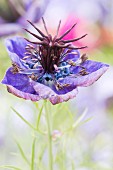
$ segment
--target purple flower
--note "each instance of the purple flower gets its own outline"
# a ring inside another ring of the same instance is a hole
[[[13,37],[12,39],[8,39],[6,42],[7,49],[10,57],[12,61],[12,66],[7,71],[2,83],[7,85],[8,91],[13,94],[19,97],[30,100],[35,101],[42,99],[49,99],[53,105],[54,104],[60,103],[68,100],[76,96],[78,92],[77,87],[81,86],[82,87],[88,86],[92,84],[102,76],[104,72],[108,69],[109,66],[100,62],[92,61],[87,58],[86,54],[80,55],[78,49],[82,49],[87,47],[83,47],[77,48],[71,44],[72,42],[77,41],[82,38],[86,36],[86,34],[80,37],[81,38],[77,38],[70,40],[63,40],[63,37],[69,33],[75,26],[75,24],[61,36],[58,38],[58,33],[60,26],[60,21],[57,31],[56,35],[53,37],[49,34],[45,24],[44,19],[43,21],[44,25],[47,35],[43,34],[33,23],[29,22],[37,31],[39,35],[33,33],[26,29],[26,31],[35,37],[39,41],[32,41],[18,37]]]
[[[21,32],[23,27],[25,27],[27,23],[26,20],[28,19],[32,21],[34,23],[38,21],[42,16],[46,8],[48,3],[49,3],[49,0],[38,1],[36,0],[17,0],[7,0],[7,4],[6,1],[1,2],[0,7],[0,37],[3,36],[13,34],[19,32]]]

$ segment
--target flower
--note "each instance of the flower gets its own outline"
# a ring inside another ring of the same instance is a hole
[[[12,39],[8,39],[6,42],[7,49],[10,57],[12,61],[12,66],[7,71],[2,83],[6,85],[9,92],[19,97],[30,100],[35,101],[42,99],[49,99],[52,104],[60,103],[68,100],[76,96],[78,92],[77,87],[83,87],[88,86],[92,84],[102,76],[104,72],[108,69],[109,66],[100,62],[92,61],[87,58],[86,54],[80,55],[79,49],[83,49],[87,47],[86,46],[78,48],[72,45],[72,42],[77,41],[82,38],[86,36],[86,34],[80,37],[81,38],[77,38],[70,40],[63,40],[63,37],[67,35],[75,26],[75,24],[68,30],[62,35],[58,38],[59,27],[60,29],[61,20],[58,26],[56,35],[53,38],[48,32],[44,19],[42,19],[46,32],[47,36],[32,23],[33,22],[27,21],[38,31],[39,35],[33,33],[26,29],[25,30],[36,38],[41,41],[31,41],[27,39],[23,39],[22,37],[13,37]]]
[[[98,26],[93,23],[91,23],[87,21],[86,20],[86,19],[80,17],[78,18],[74,16],[72,14],[68,16],[61,29],[60,28],[60,33],[58,34],[61,34],[71,27],[72,23],[77,22],[77,26],[76,29],[72,30],[71,33],[70,33],[63,38],[64,40],[69,39],[73,39],[73,38],[82,34],[83,34],[84,31],[89,33],[87,37],[83,40],[81,41],[77,41],[73,42],[74,45],[78,47],[83,46],[85,44],[87,44],[88,48],[89,49],[85,49],[89,52],[89,51],[93,52],[95,49],[99,47],[99,45],[98,41],[100,41],[100,35],[98,33],[100,29]],[[97,33],[95,37],[95,32]]]
[[[42,16],[46,8],[49,1],[50,0],[37,0],[39,1],[33,0],[7,0],[7,4],[6,1],[2,1],[0,5],[0,37],[3,36],[13,34],[19,32],[21,32],[23,27],[25,27],[27,23],[26,20],[28,19],[32,21],[34,23],[38,21]]]

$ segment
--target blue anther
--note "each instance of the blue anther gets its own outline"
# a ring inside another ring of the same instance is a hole
[[[52,81],[52,78],[51,74],[45,73],[43,77],[46,81]]]
[[[68,64],[66,62],[62,62],[61,65],[62,66],[66,66]]]
[[[34,64],[30,63],[28,64],[30,69],[33,69]]]

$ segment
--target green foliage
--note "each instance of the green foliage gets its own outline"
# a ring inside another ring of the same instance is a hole
[[[23,170],[21,169],[20,168],[8,165],[6,166],[5,164],[4,166],[0,166],[0,168],[12,170]]]
[[[20,144],[16,141],[15,141],[19,150],[22,157],[25,162],[29,165],[30,165],[29,161],[26,156]]]
[[[6,49],[4,45],[4,40],[1,39],[0,42],[0,69],[1,67],[0,72],[0,79],[2,79],[4,74],[5,74],[6,71],[10,64],[10,60],[7,52],[6,53]]]
[[[64,103],[57,105],[53,106],[49,101],[47,109],[42,101],[37,103],[33,103],[34,112],[33,115],[33,120],[29,120],[22,115],[22,113],[17,109],[11,108],[14,112],[10,114],[15,114],[15,117],[25,124],[28,132],[29,136],[23,134],[21,142],[17,132],[16,147],[18,148],[17,152],[15,149],[15,160],[19,160],[17,166],[15,162],[11,163],[12,166],[5,166],[1,166],[2,169],[6,169],[25,170],[50,170],[48,167],[48,142],[46,118],[46,114],[47,110],[51,117],[52,129],[51,136],[53,148],[53,158],[54,170],[60,169],[61,170],[75,170],[83,167],[84,168],[94,170],[100,169],[101,170],[112,170],[112,169],[105,167],[97,161],[97,163],[93,158],[95,153],[94,149],[97,144],[98,146],[96,153],[100,148],[102,151],[107,144],[106,142],[104,143],[106,137],[102,138],[101,136],[92,141],[94,142],[85,141],[87,137],[84,132],[84,125],[88,123],[88,121],[92,120],[92,117],[87,116],[87,108],[79,116],[76,111],[72,111],[72,107],[70,107],[69,103]],[[84,144],[89,147],[84,152]],[[16,156],[20,155],[21,159]],[[56,129],[58,134],[55,134]],[[22,140],[25,141],[22,145]],[[24,106],[25,102],[22,102]],[[83,126],[82,131],[80,130]],[[25,131],[25,129],[22,130]]]
[[[95,52],[91,53],[90,57],[91,56],[93,57],[91,59],[99,61],[110,64],[111,65],[113,65],[113,46],[106,46],[108,45],[104,46],[100,49],[97,49]]]
[[[21,121],[23,121],[31,131],[30,139],[32,143],[31,146],[31,152],[28,153],[30,154],[26,154],[24,146],[22,146],[18,140],[17,138],[15,141],[19,152],[22,159],[24,163],[24,170],[29,168],[29,170],[40,170],[47,169],[47,165],[46,167],[47,162],[45,160],[44,162],[44,157],[47,153],[48,144],[47,139],[47,124],[43,122],[47,121],[46,120],[45,116],[47,111],[49,114],[49,120],[51,116],[51,126],[48,128],[52,128],[50,132],[51,134],[49,140],[53,139],[52,145],[54,145],[52,147],[57,149],[57,152],[53,154],[53,164],[57,167],[62,170],[67,170],[67,164],[70,163],[69,167],[72,167],[72,170],[73,170],[75,166],[73,160],[70,159],[67,153],[67,148],[69,148],[69,142],[67,138],[71,139],[71,135],[73,135],[75,131],[79,126],[85,122],[86,122],[85,117],[87,113],[86,109],[81,116],[76,119],[76,113],[72,113],[72,112],[69,106],[65,103],[54,106],[49,102],[48,102],[46,108],[45,106],[46,102],[44,100],[44,103],[39,102],[38,104],[34,102],[34,106],[36,109],[37,118],[35,118],[34,126],[32,123],[25,119],[23,115],[13,108],[11,108]],[[10,168],[20,170],[18,167],[14,166],[2,166],[2,168]],[[39,132],[42,127],[44,129],[43,133]],[[58,133],[58,137],[57,134],[54,134],[57,129]],[[20,165],[21,167],[21,162]]]
[[[35,164],[35,148],[36,138],[33,139],[32,147],[31,160],[31,170],[34,170]]]

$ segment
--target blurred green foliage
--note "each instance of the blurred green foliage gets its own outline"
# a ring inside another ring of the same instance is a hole
[[[107,64],[113,65],[113,46],[105,45],[107,46],[104,46],[98,49],[96,49],[92,52],[89,53],[91,54],[88,54],[90,58],[94,60],[103,62]]]
[[[10,65],[11,62],[7,52],[6,50],[5,43],[4,39],[1,39],[0,42],[0,81],[3,77],[3,76]]]

